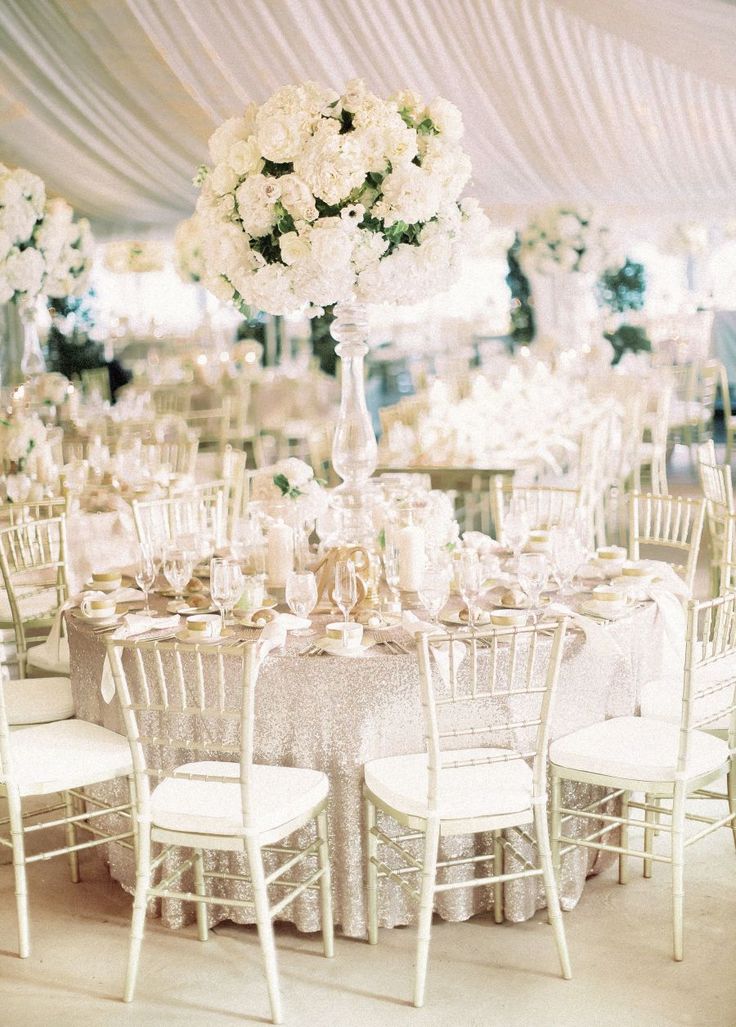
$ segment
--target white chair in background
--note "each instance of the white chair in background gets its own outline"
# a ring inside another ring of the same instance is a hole
[[[685,498],[680,496],[644,494],[632,492],[629,497],[629,558],[637,562],[641,557],[641,547],[648,547],[656,550],[656,559],[666,554],[675,571],[682,577],[688,590],[692,595],[705,515],[705,500]]]
[[[503,536],[505,517],[512,506],[522,506],[526,511],[531,529],[542,529],[570,525],[579,511],[588,516],[581,488],[563,487],[548,485],[516,485],[506,477],[498,475],[492,479],[490,491],[491,501],[491,511],[496,539],[501,540]]]
[[[324,954],[333,956],[333,931],[326,810],[329,786],[326,775],[315,770],[254,763],[254,704],[259,665],[258,643],[209,654],[173,643],[109,641],[108,650],[132,755],[135,779],[135,810],[140,825],[130,949],[124,999],[133,1000],[148,901],[158,897],[196,903],[199,940],[207,941],[207,904],[252,909],[263,953],[273,1022],[280,1023],[282,1018],[272,919],[306,889],[319,890]],[[203,850],[241,854],[247,861],[248,873],[226,874],[205,870]],[[250,881],[253,899],[227,898],[207,890],[207,882],[221,879]],[[160,884],[154,881],[154,872],[181,848],[192,850]],[[235,665],[239,685],[236,703],[226,697],[224,662]],[[315,820],[315,838],[307,845],[283,841]],[[181,886],[181,877],[192,869],[194,877],[194,893]],[[204,754],[200,762],[186,762],[194,751]],[[153,842],[164,847],[154,859],[151,849]],[[270,901],[269,888],[281,893],[277,901]]]
[[[555,864],[559,872],[561,856],[578,846],[619,855],[619,881],[626,884],[628,856],[643,859],[644,875],[650,877],[652,861],[670,863],[672,870],[674,960],[683,959],[684,860],[687,847],[721,827],[731,827],[736,843],[736,676],[733,671],[736,654],[736,594],[703,602],[689,603],[684,679],[680,688],[672,682],[672,695],[666,699],[664,715],[652,716],[657,704],[652,693],[647,700],[647,716],[614,718],[585,728],[553,741],[549,751],[552,779],[552,841]],[[566,781],[605,787],[607,795],[581,810],[565,804],[562,790]],[[729,813],[710,817],[687,811],[690,799],[726,801]],[[671,836],[668,854],[653,851],[654,834],[662,832]],[[630,829],[644,827],[644,848],[636,849],[629,845]],[[566,830],[571,820],[587,822],[591,831],[578,837]],[[714,792],[711,786],[726,775],[728,783],[727,793]],[[685,825],[688,820],[701,826],[697,832],[685,838]],[[609,802],[620,799],[621,813],[611,812]],[[713,728],[725,728],[727,739],[714,736]],[[607,836],[620,830],[620,843],[615,845]],[[634,792],[645,792],[644,802],[631,798]],[[643,811],[644,820],[633,818],[632,810]],[[671,717],[673,701],[680,714]]]
[[[726,565],[731,565],[733,541],[729,535],[735,510],[731,468],[726,464],[718,464],[713,440],[709,440],[697,447],[698,472],[706,504],[706,518],[708,527],[712,594],[715,595],[731,585],[724,580],[726,574]]]
[[[79,882],[78,852],[114,841],[130,846],[134,838],[130,801],[110,804],[84,791],[89,787],[132,775],[133,766],[126,739],[98,725],[74,719],[45,722],[55,712],[63,714],[62,708],[50,709],[48,692],[40,681],[4,682],[0,680],[0,792],[7,800],[8,816],[0,819],[0,827],[10,832],[0,834],[0,845],[12,850],[20,958],[30,956],[27,865],[59,855],[69,855],[72,882]],[[60,827],[65,829],[65,842],[61,846],[56,836],[42,852],[26,853],[26,837]],[[101,830],[99,818],[112,815],[122,818],[122,830]],[[58,795],[49,806],[24,808],[25,799]],[[86,841],[77,840],[80,830],[90,836]]]
[[[559,622],[551,644],[540,645],[540,627],[481,631],[466,646],[449,635],[421,635],[418,648],[427,752],[374,760],[364,765],[369,943],[378,943],[377,888],[381,878],[399,883],[419,904],[414,1006],[423,1006],[434,900],[437,894],[456,888],[493,887],[495,921],[503,920],[503,883],[516,879],[542,876],[563,977],[569,978],[571,973],[551,855],[546,809],[549,726],[567,624]],[[445,862],[440,859],[440,842],[446,836],[493,833],[493,851]],[[538,858],[536,865],[519,853],[512,838],[516,829],[528,840],[528,825],[534,825]],[[444,867],[482,867],[487,871],[462,880],[444,879]],[[404,830],[392,835],[377,824],[377,812],[389,817]],[[521,870],[504,869],[504,851],[521,860]],[[381,846],[401,862],[396,870],[381,855]],[[513,708],[509,719],[498,717],[499,702]],[[462,741],[472,741],[474,748],[457,748]]]
[[[223,544],[227,534],[228,484],[221,481],[194,486],[185,492],[154,500],[134,500],[132,505],[135,527],[140,544],[154,551],[159,551],[163,545],[184,535],[213,538],[216,546]]]

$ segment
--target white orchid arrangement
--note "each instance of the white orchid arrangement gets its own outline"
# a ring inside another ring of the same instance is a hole
[[[205,272],[202,233],[199,217],[196,215],[180,223],[177,227],[174,238],[174,261],[176,270],[180,278],[186,283],[198,283],[203,279]]]
[[[367,302],[413,303],[448,288],[459,273],[462,251],[484,237],[489,223],[475,199],[458,200],[471,175],[471,162],[459,143],[464,131],[460,111],[440,97],[427,105],[418,95],[405,91],[385,101],[368,91],[362,80],[352,80],[341,94],[312,82],[281,88],[260,106],[251,102],[242,116],[228,119],[208,141],[213,168],[202,167],[195,181],[202,186],[197,208],[202,223],[207,287],[222,300],[279,314],[305,310],[319,314],[326,305],[353,298]]]
[[[519,234],[520,240],[519,258],[525,272],[542,274],[599,272],[616,261],[615,244],[610,230],[589,207],[577,209],[561,206],[550,208],[536,215]]]
[[[21,168],[12,170],[0,164],[0,303],[15,302],[23,314],[30,315],[40,295],[58,298],[81,295],[86,289],[92,262],[93,240],[88,222],[84,219],[75,222],[73,208],[63,199],[47,199],[44,183],[39,177]]]
[[[166,248],[162,242],[151,240],[141,241],[125,240],[108,243],[105,251],[104,264],[106,269],[114,273],[140,273],[160,271],[164,269],[166,258]]]

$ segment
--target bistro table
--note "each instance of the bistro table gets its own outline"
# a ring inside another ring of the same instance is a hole
[[[423,722],[419,694],[419,673],[412,638],[398,627],[390,636],[405,643],[408,653],[395,655],[382,646],[373,647],[361,658],[303,654],[309,640],[289,635],[284,649],[272,652],[262,665],[256,695],[255,758],[260,762],[315,768],[327,773],[330,783],[330,836],[335,919],[347,936],[360,937],[365,934],[364,854],[361,792],[364,763],[373,758],[423,751]],[[659,675],[670,645],[657,605],[648,601],[596,633],[596,643],[575,629],[566,638],[551,732],[552,739],[609,717],[636,714],[641,684]],[[74,615],[68,617],[72,686],[78,716],[121,732],[122,721],[116,698],[107,706],[99,692],[105,654],[105,639]],[[563,865],[561,896],[564,908],[572,908],[580,898],[586,877],[612,860],[579,848],[569,854]],[[446,920],[463,920],[492,906],[492,887],[447,892],[438,899],[438,912]],[[531,917],[544,903],[538,879],[523,879],[504,886],[505,918],[517,922]],[[411,923],[416,912],[400,888],[385,881],[380,890],[380,922],[384,927]],[[303,931],[319,930],[318,900],[306,892],[284,913]],[[110,873],[131,891],[135,877],[128,851],[109,846]],[[167,900],[159,911],[169,926],[179,926],[193,917],[192,909]],[[473,839],[453,838],[443,842],[443,859],[472,851]],[[208,857],[221,870],[236,870],[240,856],[209,852]],[[247,922],[247,910],[221,907],[219,918]],[[597,793],[581,785],[573,801],[591,802]],[[242,639],[257,639],[258,631],[237,627]],[[238,677],[232,674],[228,688],[239,689]],[[153,601],[161,609],[166,601],[157,595]],[[316,626],[322,626],[328,617],[314,617]],[[532,843],[520,839],[517,848]]]

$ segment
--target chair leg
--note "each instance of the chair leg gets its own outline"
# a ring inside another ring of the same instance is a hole
[[[560,841],[562,818],[560,811],[562,791],[560,778],[553,770],[551,774],[550,790],[551,798],[551,810],[550,843],[553,868],[559,885],[561,867],[561,860]]]
[[[629,879],[628,866],[628,857],[623,853],[619,853],[619,859],[618,878],[621,885],[627,884]],[[622,823],[620,827],[620,847],[623,849],[628,849],[629,843],[629,829],[627,824]],[[629,818],[629,806],[630,792],[626,791],[622,796],[621,801],[621,818]]]
[[[546,809],[540,803],[534,806],[534,815],[538,852],[543,875],[549,922],[553,928],[562,975],[568,981],[572,976],[568,949],[559,901],[556,876],[554,871]]]
[[[273,927],[269,903],[261,850],[257,842],[251,838],[246,840],[246,848],[252,885],[258,934],[263,955],[273,1024],[278,1024],[283,1022]]]
[[[198,896],[206,896],[206,892],[203,861],[203,851],[199,849],[194,852],[194,879],[195,891]],[[208,941],[208,926],[207,905],[206,901],[200,901],[196,903],[196,911],[198,935],[198,939],[203,942]]]
[[[134,996],[141,948],[144,935],[147,902],[151,873],[151,829],[150,824],[139,825],[136,865],[136,886],[134,898],[127,969],[123,1000],[130,1003]]]
[[[79,868],[79,855],[77,851],[70,851],[68,854],[70,869],[71,879],[73,883],[79,883],[80,879]],[[68,848],[77,844],[77,835],[76,828],[74,823],[65,824],[66,841]],[[73,798],[69,792],[64,792],[63,795],[66,816],[70,817],[76,814],[76,805]]]
[[[503,836],[501,831],[494,831],[494,850],[493,871],[494,875],[499,875],[504,873],[504,855]],[[493,887],[494,891],[493,908],[495,923],[500,924],[504,922],[503,882],[496,882]]]
[[[418,1008],[423,1006],[424,1000],[434,901],[440,832],[440,820],[429,820],[426,825],[421,882],[416,961],[416,971],[413,1004]]]
[[[27,958],[30,954],[30,937],[27,881],[23,825],[21,800],[17,793],[10,791],[7,797],[11,836],[17,913],[19,954],[20,958]]]
[[[368,938],[369,944],[374,945],[378,943],[378,917],[377,904],[378,872],[373,860],[377,857],[378,845],[378,840],[372,832],[376,825],[376,808],[367,796],[365,800],[366,852],[367,865],[366,869],[368,910],[367,908],[368,930]]]
[[[645,810],[645,821],[647,825],[653,825],[645,827],[644,836],[644,849],[646,853],[651,853],[653,845],[653,840],[656,835],[656,826],[658,822],[658,816],[654,811]],[[643,863],[643,877],[647,879],[651,878],[652,874],[653,860],[644,858]],[[658,801],[656,797],[645,794],[645,805],[657,805]]]
[[[323,941],[324,956],[331,959],[334,955],[334,928],[332,906],[331,879],[331,872],[329,854],[327,812],[324,807],[317,816],[317,831],[319,842],[318,859],[322,875],[319,882],[320,890],[321,921]]]
[[[732,761],[727,776],[727,794],[729,810],[734,818],[731,822],[731,826],[733,835],[734,843],[736,846],[736,762]]]
[[[679,962],[683,959],[684,951],[683,925],[684,909],[684,837],[685,815],[685,794],[683,786],[676,784],[673,798],[671,855],[672,861],[673,919],[674,959]]]

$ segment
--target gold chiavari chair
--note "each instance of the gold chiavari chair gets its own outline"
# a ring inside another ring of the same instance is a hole
[[[732,412],[730,385],[727,371],[724,365],[720,363],[720,386],[723,414],[724,426],[726,437],[726,462],[730,467],[732,458],[734,446],[734,440],[736,437],[736,417]]]
[[[547,758],[550,714],[558,678],[566,623],[559,621],[553,640],[542,639],[539,627],[479,631],[465,645],[449,635],[421,635],[418,648],[427,752],[375,760],[365,764],[366,835],[369,943],[378,942],[377,890],[380,879],[399,883],[419,904],[414,1006],[423,1006],[434,900],[437,895],[456,888],[493,887],[495,920],[503,920],[503,886],[507,881],[535,876],[543,878],[550,923],[553,927],[563,977],[570,978],[571,973],[552,862],[547,821]],[[445,860],[440,859],[441,838],[491,832],[495,841],[490,852]],[[537,864],[518,850],[533,842],[529,824],[535,828]],[[392,835],[378,823],[377,813],[391,819],[404,830]],[[481,873],[458,880],[454,872],[459,867],[477,868]],[[504,866],[504,853],[522,863],[522,870]],[[501,708],[510,710],[508,719],[498,717]],[[474,748],[457,748],[468,740]]]
[[[208,653],[174,643],[109,641],[108,651],[134,764],[136,813],[140,828],[137,853],[136,886],[124,1000],[133,1000],[148,901],[155,898],[196,903],[199,940],[208,939],[207,904],[253,910],[264,960],[273,1022],[280,1023],[282,1018],[272,919],[306,890],[319,890],[324,954],[333,956],[333,930],[326,811],[329,787],[327,775],[312,769],[263,765],[254,762],[255,698],[260,659],[258,643]],[[233,873],[207,869],[204,852],[231,853],[238,867]],[[222,895],[221,881],[249,881],[252,897],[244,899]],[[307,845],[286,838],[315,821],[316,835]],[[181,878],[191,870],[194,882],[193,892]],[[157,855],[152,854],[152,844],[163,846]],[[180,849],[195,850],[182,859]],[[280,894],[274,901],[269,896],[269,889]],[[164,880],[153,879],[160,869]]]
[[[113,841],[130,846],[135,833],[129,800],[111,804],[85,791],[89,787],[132,775],[133,766],[126,739],[101,726],[76,719],[61,719],[49,724],[47,712],[29,719],[38,697],[36,682],[8,682],[0,680],[0,792],[7,801],[8,815],[0,820],[0,845],[12,851],[18,926],[19,956],[24,959],[30,955],[27,865],[59,855],[68,855],[72,881],[80,881],[78,852]],[[56,832],[42,851],[26,852],[26,839],[46,830],[57,832],[61,826],[65,831],[65,843],[60,845]],[[45,797],[51,803],[40,807],[37,802],[24,810],[24,801],[32,797]],[[88,835],[88,840],[78,841],[80,831]],[[123,825],[120,830],[111,830],[115,823]],[[23,730],[10,730],[21,725]]]
[[[722,579],[724,572],[724,565],[730,562],[731,553],[726,550],[732,546],[728,534],[735,510],[731,469],[729,465],[717,463],[715,447],[712,439],[697,448],[698,473],[706,503],[706,519],[708,527],[712,595],[723,591]]]
[[[666,555],[673,568],[683,579],[691,595],[693,589],[705,515],[705,500],[666,495],[642,494],[633,491],[629,497],[629,558],[634,561],[640,560],[642,546],[656,550],[656,558]]]
[[[107,366],[106,367],[83,370],[80,375],[82,384],[82,388],[84,395],[90,397],[96,394],[104,401],[111,402],[112,398],[109,373]]]
[[[686,848],[721,827],[731,826],[736,843],[736,677],[732,667],[736,652],[736,594],[689,604],[684,677],[679,694],[679,715],[673,724],[668,718],[620,717],[595,724],[554,741],[550,747],[552,794],[552,847],[558,873],[561,856],[578,846],[598,851],[619,854],[619,882],[627,883],[629,857],[643,859],[644,876],[650,876],[652,862],[669,863],[672,871],[674,960],[683,959],[684,867]],[[562,789],[566,782],[588,783],[606,788],[606,797],[580,810],[565,804]],[[728,814],[710,817],[688,811],[690,799],[727,800]],[[654,834],[661,832],[670,835],[669,853],[653,852]],[[576,838],[566,829],[575,818],[589,824],[591,833]],[[629,842],[631,828],[645,828],[643,849],[632,848]],[[711,786],[725,775],[728,781],[727,794],[714,791]],[[727,741],[712,734],[714,725],[726,725]],[[685,838],[685,825],[690,820],[701,829]],[[602,813],[614,801],[620,801],[620,813]],[[614,830],[620,832],[618,845],[607,839]],[[631,798],[635,792],[645,792],[644,802]],[[644,820],[632,816],[635,809],[644,813]]]
[[[49,653],[44,645],[28,646],[29,626],[38,624],[40,618],[49,618],[57,615],[68,595],[66,568],[66,521],[64,514],[41,520],[25,520],[0,530],[0,569],[14,629],[18,665],[21,676],[26,676],[27,670],[69,676],[68,648],[60,644],[58,653]]]
[[[153,387],[150,391],[152,403],[157,417],[168,415],[179,415],[185,417],[189,414],[192,396],[191,385],[186,384]]]
[[[186,417],[186,423],[190,432],[198,437],[200,450],[216,450],[222,453],[229,441],[232,416],[231,399],[227,396],[220,407],[200,410],[190,410]]]
[[[503,476],[495,476],[491,483],[491,510],[496,538],[500,540],[503,536],[504,519],[512,505],[521,505],[526,510],[531,528],[545,529],[571,524],[577,512],[582,510],[587,513],[581,488],[569,488],[547,485],[516,485]]]
[[[215,545],[222,545],[227,533],[228,487],[226,482],[221,481],[195,486],[184,492],[153,500],[133,500],[133,516],[139,543],[157,552],[166,543],[184,535],[205,536],[214,539]]]
[[[722,379],[722,365],[716,361],[694,361],[690,363],[675,366],[670,371],[673,387],[673,397],[671,409],[670,440],[690,447],[703,442],[712,437],[714,413],[718,390]]]
[[[651,493],[664,494],[669,493],[667,467],[667,445],[672,397],[672,389],[663,385],[657,388],[653,404],[645,411],[643,421],[643,436],[638,448],[634,470],[633,487],[636,491],[643,491],[643,471],[648,468]]]

